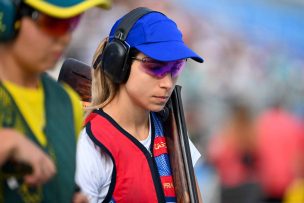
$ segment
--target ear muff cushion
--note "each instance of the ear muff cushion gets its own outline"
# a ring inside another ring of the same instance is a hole
[[[127,64],[127,60],[129,49],[129,47],[123,42],[119,40],[115,39],[112,42],[108,43],[104,50],[103,55],[101,60],[102,64],[101,64],[104,71],[115,83],[121,83],[125,81],[128,76],[129,72],[129,69]]]
[[[0,41],[3,42],[7,41],[13,38],[15,34],[14,23],[15,25],[16,12],[16,8],[12,0],[1,0],[0,3]]]

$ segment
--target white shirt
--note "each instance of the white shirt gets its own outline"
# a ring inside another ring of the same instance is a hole
[[[105,153],[96,145],[93,142],[87,134],[85,129],[83,129],[80,135],[77,146],[76,165],[76,182],[81,188],[83,193],[86,194],[89,199],[90,203],[99,203],[103,201],[108,192],[109,187],[111,182],[111,178],[113,169],[113,163],[109,155]],[[199,152],[190,140],[189,141],[190,149],[192,158],[193,166],[195,165],[197,161],[201,156]],[[141,145],[142,143],[150,152],[151,136],[151,124],[150,122],[149,136],[144,140],[140,141]]]

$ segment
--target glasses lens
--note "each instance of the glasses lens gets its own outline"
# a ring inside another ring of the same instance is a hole
[[[185,65],[185,61],[187,60],[180,60],[168,62],[162,62],[151,59],[145,58],[143,64],[145,71],[149,74],[159,78],[163,77],[169,73],[170,73],[173,78],[177,77],[183,69]]]
[[[78,24],[80,20],[80,15],[70,18],[66,19],[62,19],[56,18],[40,13],[38,19],[37,17],[37,22],[41,29],[47,33],[53,36],[61,36],[65,34],[74,30]]]

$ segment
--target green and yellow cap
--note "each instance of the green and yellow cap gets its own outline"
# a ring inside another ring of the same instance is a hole
[[[30,6],[44,13],[53,17],[60,18],[69,18],[78,15],[82,13],[90,8],[97,6],[105,9],[109,9],[111,6],[111,0],[24,0],[25,3]]]

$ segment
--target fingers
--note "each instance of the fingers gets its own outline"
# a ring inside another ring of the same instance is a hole
[[[30,175],[25,176],[25,182],[30,185],[32,186],[36,186],[41,185],[45,183],[53,177],[56,173],[56,169],[54,163],[46,156],[45,156],[41,158],[43,159],[43,160],[32,163],[33,171],[34,172]]]
[[[37,168],[36,170],[34,170],[35,173],[34,174],[25,176],[24,179],[25,183],[31,186],[38,186],[42,184],[42,176],[40,172],[39,173]]]
[[[34,143],[29,140],[24,136],[20,135],[16,135],[15,140],[16,140],[15,145],[12,156],[14,160],[22,162],[29,164],[32,168],[33,172],[29,175],[25,176],[25,182],[29,184],[30,185],[40,185],[46,182],[55,175],[56,171],[56,168],[53,162],[49,156],[38,146]]]
[[[48,179],[52,177],[56,174],[56,167],[53,161],[47,157],[47,159],[45,165],[45,169],[42,171],[49,177]]]
[[[86,196],[80,192],[78,192],[74,194],[73,199],[73,203],[89,203],[89,202]]]

